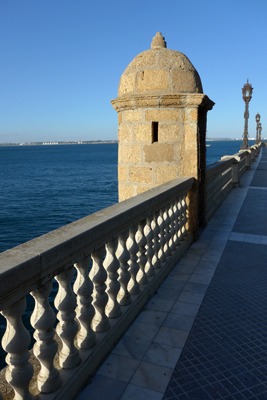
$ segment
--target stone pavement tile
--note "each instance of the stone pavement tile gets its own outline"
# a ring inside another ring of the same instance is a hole
[[[217,263],[213,266],[208,265],[207,267],[203,261],[202,265],[200,265],[195,269],[194,274],[198,274],[210,276],[212,277],[213,276],[216,269]]]
[[[245,241],[245,236],[246,234],[244,233],[232,232],[229,237],[229,240],[236,241]]]
[[[219,245],[211,244],[207,249],[205,252],[206,253],[202,256],[210,256],[221,257],[222,253],[224,249],[225,248],[221,245]],[[206,258],[204,257],[203,259],[201,256],[201,260],[204,259]]]
[[[176,280],[183,281],[185,285],[185,281],[186,282],[190,279],[191,275],[191,273],[189,274],[185,274],[181,273],[178,269],[177,271],[173,271],[170,276],[171,278]]]
[[[204,267],[206,267],[216,269],[216,268],[218,264],[217,259],[215,261],[213,260],[201,260],[198,264],[194,271],[195,274],[197,269],[197,268]]]
[[[267,187],[256,187],[250,186],[250,189],[256,189],[263,190],[267,190]]]
[[[174,269],[173,272],[174,273],[177,275],[180,274],[191,274],[194,270],[195,266],[199,263],[197,263],[193,266],[191,266],[184,264],[182,260],[181,260]]]
[[[162,286],[157,290],[157,294],[160,298],[174,301],[178,298],[182,291],[182,289],[178,289],[178,291],[176,288],[162,287]],[[185,284],[185,282],[182,283]]]
[[[98,375],[128,383],[131,379],[137,368],[140,362],[136,360],[126,357],[119,356],[115,354],[111,354],[101,366],[96,374]]]
[[[151,341],[151,343],[158,332],[159,328],[159,327],[155,325],[141,322],[137,321],[135,321],[130,327],[125,334],[126,336],[130,336],[135,338],[137,339]]]
[[[190,331],[194,322],[194,317],[193,317],[186,315],[179,315],[170,313],[166,319],[163,325],[165,327],[174,329],[179,330],[186,331]]]
[[[217,240],[215,239],[220,240],[228,240],[230,233],[229,231],[225,232],[223,232],[219,230],[215,233],[215,234],[213,238],[214,241],[214,239]]]
[[[147,352],[148,348],[150,347],[151,343],[150,341],[138,339],[139,338],[124,335],[114,349],[113,348],[112,354],[119,355],[125,357],[132,358],[132,359],[141,361]]]
[[[188,337],[189,332],[166,327],[161,327],[153,342],[162,344],[171,345],[178,348],[182,348],[184,345]]]
[[[152,343],[148,351],[143,360],[145,362],[151,363],[156,365],[160,365],[171,368],[174,368],[181,353],[181,348],[178,348],[173,346],[160,344],[158,343]]]
[[[266,171],[266,169],[262,170],[258,170],[256,171],[253,179],[252,178],[251,186],[255,187],[266,188],[267,188]]]
[[[187,250],[190,251],[191,254],[200,255],[200,256],[204,254],[208,245],[209,244],[205,244],[205,246],[197,248],[194,247],[193,249],[191,245],[190,250]]]
[[[261,244],[267,244],[267,236],[261,236]]]
[[[162,393],[142,387],[131,384],[129,384],[126,389],[121,398],[121,400],[162,400]],[[104,400],[105,398],[100,398],[97,400]],[[107,397],[108,400],[110,398],[108,397]]]
[[[205,294],[207,290],[208,286],[208,284],[193,282],[188,282],[184,287],[182,294],[183,293],[190,292],[200,294]]]
[[[205,250],[208,246],[210,244],[203,241],[203,243],[200,238],[199,240],[198,240],[191,245],[190,250],[198,250],[205,251]]]
[[[157,310],[160,311],[169,312],[173,306],[174,304],[174,300],[169,300],[161,298],[158,294],[155,294],[146,306],[147,309]]]
[[[196,273],[192,274],[188,282],[198,283],[209,284],[212,278],[212,276],[208,276],[203,274],[194,274]]]
[[[98,400],[102,399],[117,400],[121,399],[121,397],[127,386],[127,383],[115,379],[111,379],[107,377],[96,375],[92,380],[92,384],[89,384],[77,398],[77,400]]]
[[[230,232],[233,226],[233,218],[232,216],[229,220],[225,219],[224,218],[224,222],[219,226],[219,230],[225,231],[229,231],[230,229]]]
[[[245,236],[245,242],[254,243],[260,243],[261,241],[261,235],[257,235],[247,234]]]
[[[158,327],[162,326],[163,323],[168,315],[168,313],[166,312],[155,310],[153,310],[145,308],[136,319],[137,322],[141,322],[158,326]]]
[[[221,239],[213,238],[210,244],[211,248],[214,247],[218,248],[217,249],[221,248],[221,250],[224,250],[225,246],[227,242],[227,240],[223,239]],[[230,237],[230,234],[229,235]]]
[[[201,254],[194,254],[189,251],[186,257],[185,255],[179,262],[179,266],[189,267],[188,268],[189,271],[191,266],[192,269],[193,268],[196,266],[199,261],[201,257]]]
[[[180,315],[184,315],[194,317],[197,315],[200,305],[196,304],[184,303],[185,302],[176,301],[174,305],[171,310],[171,313]]]
[[[141,362],[130,383],[139,386],[144,387],[148,389],[164,393],[172,374],[173,370],[172,368],[165,367],[152,364],[151,363]]]
[[[201,304],[202,301],[205,295],[206,294],[202,294],[190,292],[182,292],[178,298],[178,301],[191,303],[194,304]]]
[[[244,201],[234,226],[233,229],[234,232],[239,232],[248,234],[261,235],[267,235],[267,195],[266,191],[254,189],[249,189],[247,193],[246,199]]]
[[[203,239],[207,239],[211,240],[214,236],[214,235],[217,231],[217,229],[211,230],[207,228],[206,228],[201,235],[200,239],[203,240]]]
[[[177,291],[182,290],[185,284],[184,280],[182,276],[183,275],[177,275],[175,276],[167,277],[165,281],[161,284],[161,289],[167,288],[171,289],[175,289]]]

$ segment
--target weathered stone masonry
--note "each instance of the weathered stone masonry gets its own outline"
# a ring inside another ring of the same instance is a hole
[[[203,92],[200,78],[196,70],[185,55],[177,51],[167,49],[165,41],[160,32],[152,40],[151,49],[143,52],[136,56],[123,73],[119,84],[118,97],[111,102],[118,115],[118,134],[119,150],[118,163],[119,201],[132,197],[165,182],[169,181],[178,177],[193,176],[201,187],[205,174],[202,170],[205,166],[206,149],[205,145],[206,123],[206,112],[212,108],[214,104]]]

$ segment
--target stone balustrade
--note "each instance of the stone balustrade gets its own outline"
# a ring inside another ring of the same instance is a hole
[[[4,400],[13,390],[15,399],[73,399],[135,318],[184,253],[193,240],[193,234],[187,232],[188,218],[187,193],[193,188],[194,178],[178,178],[137,196],[108,208],[0,254],[0,310],[6,321],[6,330],[2,339],[2,346],[7,354],[5,374],[7,385],[2,391]],[[29,316],[25,315],[26,302],[34,300],[34,307]],[[33,331],[33,340],[25,326],[28,318]],[[29,351],[31,339],[34,343],[33,349]]]
[[[7,354],[5,373],[6,385],[1,381],[2,394],[0,398],[9,398],[12,391],[16,400],[34,399],[45,400],[74,398],[139,313],[193,241],[195,232],[188,232],[187,228],[197,225],[191,221],[196,212],[193,193],[196,189],[194,177],[176,179],[68,225],[0,254],[0,310],[6,321],[6,330],[2,339],[2,346]],[[206,221],[208,221],[231,190],[239,184],[240,178],[256,157],[260,149],[259,145],[231,156],[225,156],[218,162],[208,166],[206,172]],[[25,315],[26,303],[34,300],[34,308]],[[32,326],[33,338],[26,326]],[[29,352],[30,342],[34,342],[33,349]]]
[[[209,221],[212,216],[222,202],[232,189],[233,188],[232,181],[232,166],[234,158],[230,158],[207,166],[206,173],[206,221]]]
[[[239,187],[240,183],[240,179],[247,169],[249,169],[251,164],[257,156],[260,150],[261,144],[253,146],[247,150],[243,150],[233,155],[222,157],[220,161],[207,166],[206,173],[206,222],[208,222],[214,213],[232,189],[234,187]]]

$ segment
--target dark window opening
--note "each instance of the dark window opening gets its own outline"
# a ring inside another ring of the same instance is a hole
[[[152,122],[152,143],[157,142],[158,142],[158,122]]]

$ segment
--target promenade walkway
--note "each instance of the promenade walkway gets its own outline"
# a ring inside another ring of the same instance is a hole
[[[241,187],[233,190],[215,214],[199,238],[180,261],[161,287],[100,368],[92,381],[76,399],[81,400],[97,400],[101,399],[118,400],[169,400],[244,399],[267,400],[267,148],[262,148],[261,153],[241,179]]]

